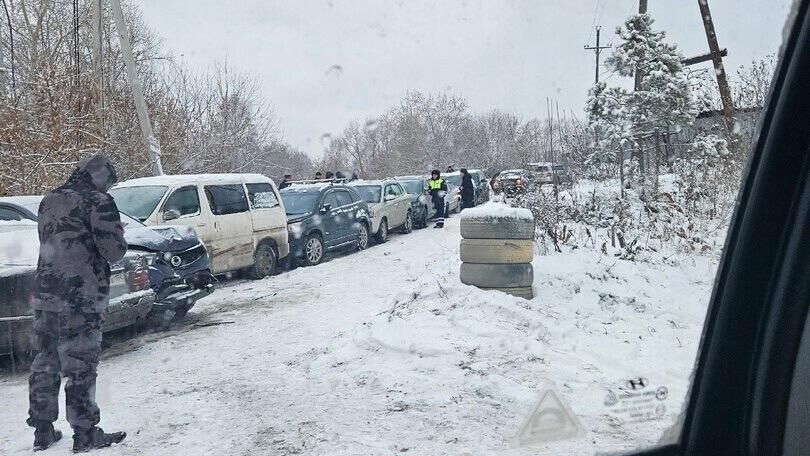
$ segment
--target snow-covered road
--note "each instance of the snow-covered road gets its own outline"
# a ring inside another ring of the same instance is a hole
[[[537,298],[529,301],[461,285],[458,279],[458,217],[443,230],[427,229],[393,237],[387,244],[264,280],[226,285],[194,307],[187,324],[166,333],[146,334],[114,345],[105,355],[99,370],[98,395],[104,429],[128,431],[126,443],[103,453],[113,455],[357,454],[475,455],[582,454],[654,443],[679,410],[697,345],[715,263],[708,258],[672,258],[647,264],[622,261],[585,250],[535,258]],[[578,438],[535,450],[511,447],[510,442],[545,386],[551,384],[580,420],[585,432]],[[607,392],[627,379],[641,377],[668,388],[667,408],[660,420],[627,425],[620,413],[604,404]],[[29,454],[33,434],[26,426],[27,380],[21,375],[0,379],[0,453]],[[69,436],[50,453],[68,452]],[[62,418],[57,426],[70,431]]]

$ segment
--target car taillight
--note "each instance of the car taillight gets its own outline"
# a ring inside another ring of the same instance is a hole
[[[132,271],[128,273],[128,280],[130,291],[139,291],[144,290],[149,288],[150,284],[148,270],[140,270]]]

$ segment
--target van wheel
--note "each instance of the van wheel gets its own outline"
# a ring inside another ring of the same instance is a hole
[[[271,244],[264,242],[258,246],[254,255],[254,264],[250,271],[250,277],[254,279],[259,279],[276,274],[275,273],[277,264],[277,255]]]
[[[308,235],[305,245],[303,259],[306,265],[311,266],[319,264],[323,261],[324,253],[324,247],[322,237],[316,233]]]
[[[411,233],[413,230],[413,223],[412,212],[409,210],[406,216],[406,218],[401,230],[402,233],[405,234]]]
[[[386,243],[388,236],[388,229],[387,220],[383,219],[380,224],[378,231],[375,236],[375,239],[378,244]]]

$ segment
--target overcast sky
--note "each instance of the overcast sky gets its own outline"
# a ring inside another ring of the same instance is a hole
[[[464,96],[475,113],[499,108],[526,117],[546,118],[546,96],[557,100],[561,108],[582,116],[585,96],[594,79],[594,53],[583,49],[584,44],[594,45],[594,25],[602,24],[602,44],[615,42],[614,28],[637,8],[637,0],[528,0],[522,1],[428,0],[136,0],[153,29],[162,37],[166,49],[193,69],[205,69],[215,60],[225,60],[238,70],[256,76],[264,95],[278,117],[285,140],[318,158],[323,147],[319,138],[325,133],[338,134],[350,121],[376,115],[397,104],[409,88],[429,92],[446,91]],[[728,47],[727,71],[778,50],[791,0],[709,0],[721,47]],[[650,12],[687,57],[708,51],[696,0],[650,0]],[[610,82],[619,77],[602,74]]]

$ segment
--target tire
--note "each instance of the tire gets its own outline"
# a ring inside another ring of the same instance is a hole
[[[412,212],[409,210],[407,213],[405,221],[402,226],[401,229],[401,233],[404,234],[408,234],[412,232],[413,230],[413,221]]]
[[[357,250],[364,250],[368,248],[369,242],[369,231],[368,226],[364,223],[360,223],[360,227],[358,231]]]
[[[257,280],[266,277],[274,275],[276,271],[278,262],[277,255],[272,245],[268,242],[261,242],[254,253],[254,264],[249,271],[249,277]]]
[[[533,281],[533,269],[531,264],[482,264],[462,263],[460,273],[461,282],[468,285],[472,285],[484,288],[503,288],[528,287],[532,285]]]
[[[321,236],[316,233],[312,233],[307,238],[304,249],[303,261],[305,265],[310,266],[318,265],[323,261],[325,252],[323,241]]]
[[[379,244],[385,243],[388,238],[388,225],[386,219],[382,219],[380,226],[375,236],[375,241]]]
[[[515,287],[511,288],[481,288],[485,290],[489,290],[500,291],[509,294],[516,297],[527,299],[531,300],[534,296],[532,287]]]
[[[460,243],[460,257],[462,262],[478,264],[513,264],[530,263],[533,258],[533,241],[529,240],[493,239],[462,239]]]
[[[460,231],[463,238],[468,239],[533,239],[535,228],[534,221],[530,219],[524,219],[508,217],[483,217],[479,218],[463,217],[461,221]]]
[[[192,305],[185,305],[181,307],[176,310],[174,315],[172,318],[172,322],[178,322],[184,319],[187,314],[193,306],[195,304],[190,304]]]

